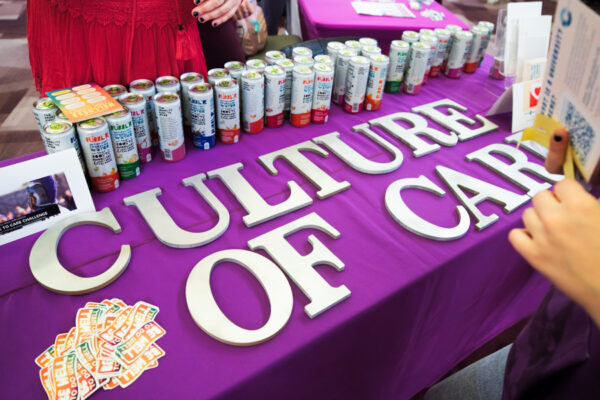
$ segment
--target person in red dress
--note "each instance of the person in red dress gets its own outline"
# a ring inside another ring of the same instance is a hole
[[[217,28],[229,19],[238,8],[241,0],[196,0],[200,5],[190,0],[28,0],[27,5],[29,56],[36,89],[42,93],[87,82],[95,82],[102,86],[115,83],[126,84],[138,78],[154,79],[163,75],[178,76],[185,72],[194,71],[206,75],[207,68],[197,22],[210,22],[211,28]]]

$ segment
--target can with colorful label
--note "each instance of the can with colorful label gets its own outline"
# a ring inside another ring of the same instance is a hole
[[[403,90],[405,94],[418,94],[421,88],[429,57],[430,50],[430,46],[423,43],[414,43],[411,47],[409,54],[409,59],[407,63],[407,70],[406,72]]]
[[[209,83],[214,86],[218,80],[231,77],[230,76],[228,70],[224,68],[212,68],[214,69],[210,69],[207,73],[207,78]]]
[[[413,43],[417,43],[419,40],[419,33],[415,31],[407,30],[402,33],[401,40],[407,42],[411,47]]]
[[[284,119],[284,112],[286,97],[286,71],[278,65],[270,65],[265,68],[265,122],[267,127],[278,127],[283,125]]]
[[[110,85],[104,86],[103,89],[112,97],[116,99],[120,97],[122,94],[127,93],[127,90],[125,86],[118,84],[112,84]]]
[[[190,103],[191,125],[192,138],[194,147],[206,150],[213,148],[215,145],[215,122],[214,99],[213,89],[211,85],[207,83],[200,83],[193,86],[189,89]]]
[[[476,72],[480,59],[480,55],[482,51],[482,43],[485,41],[489,41],[488,34],[488,28],[481,26],[475,26],[471,28],[471,32],[473,36],[471,45],[468,51],[465,56],[465,63],[463,67],[463,71],[467,73],[472,73]]]
[[[293,72],[294,64],[292,60],[286,59],[277,62],[277,65],[283,69],[286,73],[285,82],[285,102],[283,115],[285,119],[290,119],[291,100],[293,77]]]
[[[141,93],[131,93],[122,95],[119,99],[119,102],[128,108],[131,116],[134,131],[137,144],[137,148],[140,161],[142,164],[150,162],[152,159],[152,139],[150,131],[145,98]]]
[[[332,59],[334,66],[335,66],[337,55],[339,52],[345,48],[345,46],[343,43],[336,41],[332,41],[327,43],[327,55],[329,55]]]
[[[314,88],[314,72],[312,68],[307,66],[295,66],[293,70],[293,80],[291,106],[291,124],[298,127],[307,126],[310,122],[311,118],[312,100]]]
[[[130,92],[142,94],[146,100],[146,112],[152,140],[152,147],[156,149],[159,147],[158,129],[157,128],[153,99],[156,93],[154,84],[151,80],[145,79],[138,79],[130,82]]]
[[[241,76],[242,74],[245,70],[245,65],[243,62],[237,61],[230,61],[224,64],[224,66],[227,71],[228,72],[230,77],[236,80],[236,82],[240,83]]]
[[[262,131],[264,127],[264,87],[265,83],[263,74],[258,71],[249,70],[251,71],[245,71],[242,75],[242,126],[245,132],[250,133],[258,133]]]
[[[135,135],[131,116],[126,106],[125,109],[111,114],[106,117],[110,132],[118,170],[121,180],[127,180],[139,176],[140,172],[140,166],[139,155],[137,149],[137,143]]]
[[[119,179],[114,151],[111,141],[108,125],[103,118],[97,117],[79,123],[78,128],[78,133],[89,176],[94,190],[101,192],[108,192],[119,188]]]
[[[494,30],[494,25],[492,22],[484,21],[479,21],[478,26],[482,26],[488,30],[488,34],[487,34],[485,39],[483,40],[481,44],[480,55],[479,65],[481,65],[481,61],[482,62],[485,55]]]
[[[364,106],[367,111],[375,111],[380,109],[389,63],[389,57],[381,54],[370,56],[371,65],[370,66],[366,92],[365,102]]]
[[[313,54],[312,50],[306,47],[298,46],[299,47],[294,47],[292,50],[292,59],[295,61],[296,58],[302,56],[308,57],[312,57],[314,55]]]
[[[453,41],[448,60],[444,74],[449,77],[455,79],[460,77],[465,63],[466,55],[470,51],[473,35],[471,32],[465,31],[456,32],[456,35]]]
[[[427,78],[430,73],[431,68],[434,59],[437,52],[438,41],[437,36],[421,34],[420,37],[420,42],[425,44],[430,47],[430,51],[427,64],[427,68],[424,76],[423,85],[425,85],[427,81]]]
[[[181,86],[179,81],[176,77],[170,76],[161,76],[156,79],[155,83],[157,92],[160,93],[175,93],[180,97],[181,90]]]
[[[312,67],[315,63],[314,59],[312,57],[306,56],[299,56],[293,59],[296,66],[305,66]]]
[[[286,58],[285,53],[282,52],[277,50],[270,50],[272,51],[267,51],[265,54],[265,61],[270,65],[274,65],[278,61]]]
[[[407,42],[400,40],[393,40],[390,45],[389,60],[390,62],[388,70],[387,78],[384,89],[388,93],[395,93],[399,92],[403,79],[410,46]]]
[[[315,74],[311,118],[313,123],[323,123],[327,122],[330,108],[333,84],[334,76],[334,70],[330,64],[318,63],[313,68]]]
[[[44,127],[44,131],[42,133],[42,137],[44,145],[48,154],[59,152],[67,149],[74,148],[76,152],[83,170],[85,174],[85,164],[74,126],[68,120],[56,120],[49,123]]]
[[[366,90],[370,66],[370,60],[363,56],[355,56],[350,59],[346,76],[346,81],[344,97],[344,103],[343,107],[345,112],[352,113],[358,113],[362,110],[365,99]]]
[[[194,85],[205,81],[201,74],[194,72],[183,73],[180,77],[181,91],[181,96],[183,116],[183,124],[189,127],[191,124],[190,108],[189,99],[189,88]]]
[[[33,107],[33,113],[39,130],[41,134],[44,132],[44,127],[55,120],[57,111],[59,110],[55,104],[50,98],[46,97],[47,98],[41,98],[34,102]]]
[[[240,136],[240,112],[239,91],[237,82],[230,78],[226,78],[217,81],[215,85],[216,99],[216,115],[217,129],[220,142],[228,144],[238,143]]]
[[[450,32],[445,29],[437,28],[439,29],[435,29],[435,34],[438,40],[437,50],[432,63],[430,73],[430,77],[436,77],[440,75],[442,65],[446,56],[448,49],[448,42],[450,38]]]
[[[356,49],[344,49],[339,52],[337,58],[334,79],[333,94],[332,101],[337,104],[343,104],[344,100],[345,87],[346,81],[346,76],[348,67],[351,57],[358,55]]]
[[[457,33],[463,30],[460,26],[452,24],[449,24],[445,26],[445,28],[450,34],[450,36],[448,42],[446,56],[445,54],[444,60],[441,67],[441,71],[445,71],[447,64],[448,59],[454,39]]]
[[[251,59],[246,61],[246,69],[249,70],[258,71],[262,74],[267,64],[262,60],[260,59]]]
[[[181,113],[181,101],[179,96],[175,93],[170,93],[166,92],[157,94],[154,100],[155,110],[157,117],[161,156],[166,161],[173,162],[178,161],[184,158],[186,153],[184,136]]]
[[[361,55],[366,57],[368,58],[373,55],[381,54],[381,48],[380,48],[376,46],[363,46],[361,49]]]

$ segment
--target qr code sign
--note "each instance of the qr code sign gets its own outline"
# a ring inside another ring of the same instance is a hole
[[[587,165],[588,158],[595,143],[594,143],[598,135],[589,121],[569,98],[563,96],[563,101],[560,114],[560,119],[563,123],[568,131],[576,154],[582,164]]]

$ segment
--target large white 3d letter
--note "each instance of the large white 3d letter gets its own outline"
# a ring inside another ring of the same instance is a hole
[[[90,212],[78,214],[60,221],[48,228],[36,241],[31,251],[29,260],[31,270],[36,280],[45,288],[58,293],[71,295],[89,293],[107,286],[119,277],[128,265],[131,257],[131,250],[129,245],[122,245],[118,258],[110,268],[101,274],[94,277],[80,277],[66,270],[61,264],[57,255],[57,248],[61,237],[66,231],[75,226],[91,224],[109,228],[115,233],[121,233],[121,227],[108,207],[98,212]]]
[[[487,216],[483,215],[476,205],[483,201],[488,200],[504,205],[504,212],[510,213],[530,200],[530,196],[517,194],[497,186],[443,166],[437,166],[436,171],[441,178],[446,183],[457,198],[471,213],[477,222],[475,226],[477,230],[482,230],[498,220],[499,217],[495,214]],[[463,189],[475,194],[471,197],[467,196]]]
[[[487,119],[477,114],[475,118],[484,125],[475,129],[470,129],[462,123],[474,126],[477,122],[458,111],[466,111],[467,108],[449,99],[443,99],[412,108],[412,112],[418,112],[425,115],[444,127],[457,134],[460,141],[465,141],[490,132],[495,130],[499,127]],[[447,107],[448,115],[437,110],[436,107]]]
[[[161,188],[155,188],[123,199],[125,205],[129,206],[135,205],[150,228],[158,239],[164,244],[170,247],[179,248],[189,248],[201,246],[211,242],[215,240],[219,237],[227,230],[230,220],[229,212],[225,207],[203,183],[206,178],[205,174],[199,174],[182,180],[185,186],[193,186],[209,205],[218,214],[218,221],[216,225],[208,231],[202,232],[192,232],[181,229],[173,220],[156,197],[162,194]]]
[[[520,146],[545,161],[545,159],[548,153],[548,149],[538,143],[534,141],[529,140],[525,141],[521,141],[522,136],[523,132],[517,132],[507,136],[504,140],[505,143],[514,144],[520,144]]]
[[[445,192],[426,177],[422,175],[417,178],[407,178],[398,180],[392,183],[385,192],[385,204],[388,211],[394,219],[397,222],[406,229],[416,234],[430,239],[442,241],[448,241],[458,239],[466,234],[470,226],[470,218],[468,213],[463,206],[457,206],[456,209],[459,219],[458,223],[455,227],[449,228],[438,226],[422,218],[413,212],[404,202],[401,195],[402,189],[411,188],[421,189],[435,194],[440,197],[444,196]]]
[[[251,227],[312,204],[312,198],[305,192],[293,181],[288,182],[288,186],[290,190],[290,196],[284,201],[275,205],[269,205],[264,199],[239,172],[243,167],[243,163],[237,163],[207,172],[207,175],[211,178],[219,178],[227,187],[248,213],[242,219],[247,227]]]
[[[427,120],[418,115],[406,112],[399,112],[368,121],[372,125],[377,126],[382,128],[390,134],[405,143],[414,150],[413,153],[414,157],[420,157],[439,150],[440,146],[437,144],[431,144],[423,140],[418,136],[424,136],[444,146],[453,146],[457,144],[458,140],[457,136],[451,132],[448,134],[442,132],[428,126]],[[394,121],[398,120],[410,123],[413,127],[406,129]]]
[[[492,144],[471,153],[466,156],[467,161],[476,161],[496,172],[508,180],[514,183],[527,191],[527,195],[532,197],[537,193],[543,190],[549,189],[552,185],[548,183],[542,183],[538,182],[521,171],[527,171],[551,183],[555,183],[564,178],[562,175],[557,175],[547,172],[544,166],[535,163],[529,162],[527,156],[519,150],[511,146],[503,144]],[[493,156],[494,153],[507,157],[513,161],[513,164],[508,164]]]
[[[258,254],[246,250],[230,249],[214,253],[201,260],[190,272],[186,285],[186,299],[189,311],[196,324],[209,335],[215,339],[228,344],[239,346],[249,346],[265,342],[277,334],[286,324],[291,314],[293,302],[293,297],[291,288],[285,276],[277,266],[270,260]],[[271,312],[268,320],[261,328],[254,330],[248,330],[240,327],[234,323],[221,311],[212,294],[210,284],[210,277],[213,267],[220,262],[232,262],[242,266],[254,275],[260,283],[268,296]]]
[[[273,175],[277,175],[278,171],[274,166],[274,161],[278,158],[283,158],[289,163],[319,189],[317,196],[320,200],[338,193],[349,188],[351,184],[346,181],[338,182],[300,152],[304,150],[312,152],[324,157],[328,156],[329,153],[316,144],[309,141],[307,141],[281,149],[265,155],[259,156],[259,160],[264,167]]]
[[[358,171],[367,174],[383,174],[391,172],[397,169],[401,166],[403,159],[403,155],[399,149],[377,134],[370,129],[368,124],[364,123],[353,127],[354,131],[362,134],[393,154],[394,159],[388,162],[378,162],[370,160],[358,152],[341,140],[339,132],[333,132],[328,134],[313,138],[313,142],[324,146],[331,151],[349,166]]]
[[[288,242],[285,237],[300,230],[309,228],[321,230],[336,239],[340,236],[339,232],[315,213],[312,213],[264,234],[249,241],[248,245],[251,250],[264,249],[277,263],[311,301],[305,308],[306,313],[313,318],[347,298],[351,293],[346,286],[332,287],[312,268],[319,264],[329,265],[340,271],[344,269],[344,263],[336,256],[320,241],[313,234],[307,238],[313,249],[309,254],[302,256]]]

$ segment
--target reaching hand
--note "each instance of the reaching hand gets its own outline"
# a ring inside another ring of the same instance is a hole
[[[256,4],[254,0],[242,0],[242,1],[235,13],[235,16],[236,20],[239,20],[247,17],[253,13],[254,12],[254,8]]]
[[[526,209],[523,215],[524,229],[513,229],[509,234],[509,240],[515,249],[536,269],[548,278],[562,291],[585,309],[600,328],[600,204],[596,198],[586,192],[580,184],[570,178],[555,184],[554,192],[544,191],[537,194],[532,200],[533,208]],[[562,165],[561,160],[554,160],[552,165]]]
[[[240,0],[195,0],[196,4],[200,4],[192,10],[192,15],[197,18],[199,22],[203,23],[212,20],[211,26],[216,27],[230,19],[234,15],[240,4]]]

